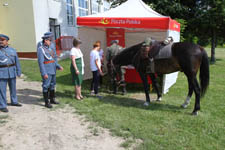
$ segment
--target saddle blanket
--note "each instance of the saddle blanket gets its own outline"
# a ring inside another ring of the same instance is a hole
[[[155,59],[163,59],[172,57],[172,47],[173,43],[171,43],[167,45],[160,49],[160,50],[156,56],[155,55]]]

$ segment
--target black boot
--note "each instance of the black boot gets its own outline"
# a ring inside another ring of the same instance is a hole
[[[45,103],[45,107],[50,108],[52,108],[52,106],[49,101],[48,98],[48,92],[43,92],[43,95]]]
[[[50,90],[50,103],[53,104],[58,104],[60,103],[55,100],[55,90]]]

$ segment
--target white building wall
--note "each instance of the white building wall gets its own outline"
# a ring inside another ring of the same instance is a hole
[[[44,33],[49,31],[49,20],[50,18],[55,19],[57,20],[57,24],[61,25],[60,26],[61,32],[61,36],[77,36],[76,20],[75,18],[76,18],[75,14],[77,14],[76,8],[78,5],[78,0],[74,0],[74,21],[74,25],[68,25],[67,20],[67,11],[66,0],[58,0],[60,1],[52,0],[33,0],[34,15],[35,25],[36,39],[36,43],[40,41]]]
[[[36,43],[41,40],[41,38],[45,32],[49,31],[49,13],[47,0],[33,0],[33,8],[35,29]]]
[[[33,0],[33,6],[35,27],[36,39],[36,43],[40,41],[44,33],[49,31],[49,18],[56,19],[58,24],[60,25],[61,32],[61,36],[73,36],[77,37],[78,35],[78,29],[76,23],[76,17],[79,16],[79,11],[78,6],[79,8],[78,1],[79,0],[73,0],[74,6],[74,25],[68,25],[67,20],[67,9],[66,0]],[[104,10],[103,0],[101,6],[100,4],[101,12],[104,11]],[[91,1],[89,0],[89,8],[91,8]],[[104,0],[104,1],[105,3],[106,1]]]

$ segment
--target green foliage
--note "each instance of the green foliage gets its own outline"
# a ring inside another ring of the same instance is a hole
[[[210,85],[205,97],[201,101],[201,110],[198,116],[195,117],[190,115],[194,106],[194,94],[190,106],[186,109],[181,109],[180,107],[187,94],[188,87],[186,78],[183,73],[179,73],[178,82],[171,88],[169,93],[163,96],[163,101],[159,103],[153,101],[149,107],[144,107],[143,105],[145,97],[142,88],[135,88],[138,86],[131,86],[128,89],[129,94],[125,96],[119,95],[110,95],[104,91],[106,84],[102,88],[103,99],[101,100],[90,96],[89,93],[90,81],[85,81],[82,87],[83,94],[87,97],[84,101],[78,101],[74,100],[74,89],[71,83],[71,77],[69,68],[70,64],[70,59],[58,62],[64,67],[64,72],[57,72],[57,96],[61,103],[68,104],[76,109],[76,113],[85,115],[87,119],[95,122],[102,127],[110,129],[113,135],[120,136],[127,140],[121,145],[128,148],[132,142],[132,139],[140,139],[140,145],[135,149],[140,150],[172,150],[201,150],[224,149],[225,145],[225,122],[224,118],[225,114],[225,105],[223,101],[224,97],[224,84],[225,80],[224,76],[225,72],[224,68],[225,64],[225,49],[217,49],[217,63],[210,66]],[[29,80],[39,80],[35,74],[39,75],[39,71],[36,67],[36,70],[32,68],[37,61],[20,61],[24,65],[23,67],[28,69],[22,71],[26,76],[27,74]],[[155,99],[155,94],[151,94],[151,98]],[[99,132],[94,131],[95,134]]]
[[[185,29],[187,26],[187,21],[183,19],[175,19],[176,21],[180,23],[180,40],[181,42],[185,41],[184,35]]]

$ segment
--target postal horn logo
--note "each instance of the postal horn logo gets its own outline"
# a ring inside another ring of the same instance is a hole
[[[118,35],[120,33],[116,31],[115,32],[114,30],[113,35]]]
[[[106,25],[110,23],[110,21],[108,20],[109,19],[103,18],[98,22],[104,25]]]
[[[175,27],[173,28],[178,28],[180,27],[176,24],[172,25]]]

